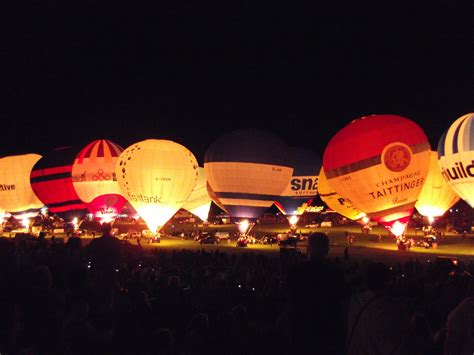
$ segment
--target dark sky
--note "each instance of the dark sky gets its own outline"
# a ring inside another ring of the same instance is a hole
[[[169,1],[139,2],[85,0],[81,1],[34,1],[11,5],[2,43],[2,97],[0,155],[30,152],[41,153],[64,144],[83,145],[93,139],[108,138],[124,146],[146,138],[171,138],[191,149],[200,162],[208,145],[225,130],[251,126],[271,129],[289,144],[312,148],[321,155],[330,138],[354,118],[373,113],[391,113],[406,116],[423,126],[434,148],[442,133],[457,117],[474,110],[474,35],[472,17],[474,8],[470,1],[404,1],[380,2],[356,1],[319,3],[315,1]]]

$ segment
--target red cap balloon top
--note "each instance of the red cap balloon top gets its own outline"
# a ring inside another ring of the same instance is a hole
[[[109,223],[113,221],[120,212],[127,200],[123,197],[115,175],[115,166],[119,156],[124,149],[109,140],[94,140],[82,149],[77,156],[72,167],[72,175],[74,187],[79,197],[84,203],[90,212],[94,215],[95,219],[102,223],[106,222]]]
[[[395,234],[403,234],[409,218],[413,212],[414,206],[421,190],[429,168],[430,156],[430,145],[425,133],[419,125],[407,118],[395,115],[371,115],[354,120],[335,135],[328,144],[323,155],[323,167],[328,180],[336,192],[345,198],[350,199],[354,206],[385,226]],[[404,227],[401,233],[393,229],[397,221]]]

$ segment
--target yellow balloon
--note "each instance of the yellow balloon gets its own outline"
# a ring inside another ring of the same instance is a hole
[[[365,216],[365,213],[355,208],[352,204],[350,200],[344,198],[335,191],[330,185],[325,175],[323,167],[321,169],[319,174],[318,183],[318,192],[322,200],[327,206],[341,215],[352,220],[356,220],[361,218]]]
[[[31,187],[30,178],[30,174],[33,167],[42,155],[34,154],[25,154],[23,155],[8,156],[0,159],[0,208],[11,213],[24,213],[26,217],[32,217],[38,214],[40,209],[44,204],[38,198]]]
[[[435,151],[431,151],[430,164],[429,170],[424,184],[417,201],[415,207],[420,214],[426,217],[440,217],[451,207],[461,199],[451,188],[442,175],[438,163],[438,153]]]
[[[198,175],[198,163],[192,152],[182,145],[169,140],[148,139],[131,145],[121,153],[115,169],[117,180],[124,195],[143,219],[152,232],[158,232],[164,225],[185,203],[192,191],[196,183]]]
[[[205,171],[204,167],[199,167],[198,172],[198,178],[195,186],[193,190],[185,203],[182,208],[186,210],[199,217],[202,221],[207,221],[210,208],[212,200],[209,194],[206,186],[207,182]]]

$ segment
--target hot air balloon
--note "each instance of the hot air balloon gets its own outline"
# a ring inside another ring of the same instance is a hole
[[[80,151],[75,160],[72,169],[72,175],[73,183],[76,193],[97,221],[101,223],[109,223],[113,222],[125,204],[126,200],[121,194],[122,192],[115,176],[115,166],[119,156],[123,149],[119,146],[109,140],[95,140],[90,143]]]
[[[349,199],[357,209],[365,212],[368,216],[384,226],[396,236],[403,238],[409,220],[413,212],[416,201],[424,183],[429,168],[430,156],[430,146],[427,138],[421,127],[414,122],[401,116],[393,115],[371,115],[354,120],[335,135],[328,144],[323,154],[323,168],[329,183],[337,193]]]
[[[5,220],[6,214],[7,213],[4,209],[0,208],[0,232],[3,228],[3,224]]]
[[[206,185],[207,190],[210,197],[215,204],[223,211],[227,213],[229,213],[228,212],[224,206],[220,201],[216,194],[212,189],[209,184],[209,182],[207,182]]]
[[[246,235],[253,224],[273,203],[280,195],[289,183],[293,170],[288,157],[288,149],[285,143],[276,136],[268,132],[256,129],[240,129],[221,136],[207,149],[204,161],[204,166],[209,184],[234,221],[238,223],[241,234]]]
[[[474,135],[472,132],[474,125],[474,113],[469,113],[458,118],[448,129],[442,136],[439,142],[437,151],[438,153],[438,162],[442,175],[454,192],[458,195],[472,207],[474,207]]]
[[[276,199],[275,204],[284,216],[286,216],[290,224],[291,229],[295,230],[298,222],[301,216],[312,202],[314,197],[318,195],[318,176],[321,166],[321,159],[317,154],[307,149],[293,147],[289,149],[290,161],[294,170],[290,181],[280,196]]]
[[[327,206],[339,214],[343,216],[352,220],[357,220],[367,215],[354,207],[350,200],[344,198],[335,191],[330,185],[324,173],[324,169],[322,167],[319,174],[318,185],[318,192],[321,199]]]
[[[165,224],[185,203],[192,191],[196,183],[198,175],[198,163],[192,152],[180,144],[169,140],[148,139],[131,145],[122,152],[116,166],[116,175],[123,194],[136,210],[153,233],[157,233]]]
[[[43,204],[33,191],[30,181],[30,174],[33,167],[41,158],[41,155],[35,154],[26,154],[22,155],[8,156],[0,159],[0,190],[0,208],[11,213],[16,219],[27,219],[32,218],[38,215]]]
[[[84,216],[87,212],[85,205],[78,196],[74,188],[72,178],[72,166],[78,151],[70,147],[62,147],[53,150],[41,158],[34,166],[30,176],[31,185],[33,190],[42,203],[48,207],[50,213],[55,214],[62,218],[67,222],[71,222],[76,218]]]
[[[433,151],[431,153],[430,167],[426,179],[415,206],[418,212],[423,216],[427,217],[430,223],[433,223],[435,217],[439,217],[445,214],[445,212],[460,200],[460,198],[451,188],[448,183],[442,176],[438,163],[438,156],[437,152]]]
[[[209,195],[206,185],[207,185],[207,181],[204,168],[199,166],[198,173],[198,178],[195,186],[182,208],[186,210],[199,217],[203,221],[207,221],[212,201],[211,197]]]

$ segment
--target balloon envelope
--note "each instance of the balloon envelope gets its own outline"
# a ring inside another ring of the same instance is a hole
[[[196,184],[198,173],[198,166],[196,158],[187,148],[173,141],[165,140],[148,139],[131,145],[122,152],[116,166],[116,175],[123,194],[136,210],[146,223],[151,231],[156,232],[181,208],[188,198]]]
[[[223,211],[227,213],[229,213],[228,212],[225,207],[220,201],[216,194],[212,189],[210,186],[208,180],[206,183],[206,187],[209,195],[213,202]]]
[[[371,115],[353,121],[341,130],[331,139],[326,148],[323,157],[323,163],[324,171],[329,182],[336,192],[350,200],[356,208],[366,213],[368,217],[374,219],[398,236],[404,233],[407,223],[413,212],[415,204],[424,182],[429,168],[430,156],[430,146],[427,138],[421,127],[409,119],[395,115]],[[396,231],[392,228],[397,220],[404,228]]]
[[[289,149],[290,161],[294,170],[293,175],[285,189],[276,200],[275,204],[284,215],[291,216],[301,216],[309,205],[312,203],[312,199],[318,195],[318,175],[321,168],[321,159],[317,154],[307,149],[293,147]]]
[[[190,212],[199,217],[202,221],[207,221],[212,201],[211,197],[209,195],[206,185],[207,185],[207,181],[204,168],[199,167],[198,172],[198,176],[197,181],[190,195],[186,201],[182,208]]]
[[[458,118],[441,137],[438,146],[438,162],[442,175],[452,189],[457,194],[472,207],[474,206],[474,135],[472,132],[474,129],[474,113],[469,113]]]
[[[30,174],[34,165],[42,158],[37,154],[25,154],[23,155],[8,156],[0,159],[0,190],[0,207],[6,211],[11,213],[15,218],[28,218],[35,217],[39,212],[43,204],[33,191],[30,181]]]
[[[70,147],[60,147],[48,153],[39,160],[34,166],[30,176],[31,185],[33,190],[37,196],[48,208],[51,214],[55,214],[70,221],[72,217],[86,214],[87,210],[84,204],[78,196],[74,188],[72,178],[72,166],[78,151]]]
[[[274,202],[280,195],[288,184],[293,172],[288,156],[286,144],[276,136],[268,132],[256,129],[240,129],[224,135],[217,139],[206,151],[204,162],[204,166],[210,187],[216,194],[219,200],[232,217],[237,220],[244,219],[254,220],[261,216]]]
[[[122,192],[115,176],[115,166],[119,156],[123,149],[116,144],[108,140],[95,140],[90,143],[80,151],[75,160],[72,169],[72,175],[73,183],[76,193],[88,209],[99,222],[112,222],[124,206],[126,200],[121,194]]]
[[[355,208],[350,200],[344,198],[335,191],[330,185],[324,173],[324,169],[322,167],[319,174],[318,185],[318,192],[321,199],[327,206],[336,212],[343,216],[352,220],[356,220],[361,218],[365,216],[365,213]]]
[[[430,167],[426,179],[415,206],[418,212],[425,217],[441,217],[450,208],[460,200],[460,198],[451,188],[442,175],[438,163],[438,156],[437,152],[433,151],[431,153]]]

